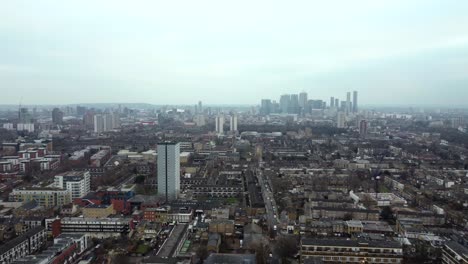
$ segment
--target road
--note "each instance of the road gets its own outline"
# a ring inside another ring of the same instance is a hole
[[[263,197],[265,204],[266,211],[267,215],[267,222],[270,230],[274,230],[274,227],[278,225],[278,215],[276,202],[275,202],[272,188],[271,183],[267,177],[265,177],[262,170],[260,169],[256,169],[254,173],[256,174],[259,183],[261,187]]]
[[[275,229],[278,229],[278,208],[275,201],[273,191],[271,180],[266,176],[264,174],[261,168],[263,167],[261,162],[259,162],[259,166],[254,172],[256,175],[261,188],[265,205],[267,216],[267,221],[269,228],[269,230],[273,232],[273,236],[276,237],[279,232]],[[268,263],[273,264],[280,263],[278,255],[273,250],[275,246],[275,241],[270,241],[270,247],[272,251],[273,251],[268,260]]]

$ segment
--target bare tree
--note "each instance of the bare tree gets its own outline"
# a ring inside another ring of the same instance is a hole
[[[284,261],[288,258],[290,258],[294,256],[298,251],[297,244],[297,242],[294,237],[282,236],[277,240],[277,241],[274,248],[275,253]]]
[[[369,208],[370,207],[375,204],[374,200],[371,198],[369,194],[364,194],[361,200],[361,202],[368,210]]]
[[[264,243],[260,241],[261,242],[257,242],[252,245],[252,249],[255,251],[256,255],[256,259],[258,264],[266,264],[268,260],[268,256],[270,252],[270,248],[269,245]]]
[[[201,245],[197,248],[196,253],[196,255],[199,259],[200,257],[201,263],[203,263],[203,262],[208,256],[208,251],[206,246],[202,245]]]

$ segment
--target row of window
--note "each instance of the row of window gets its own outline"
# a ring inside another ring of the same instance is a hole
[[[303,246],[302,249],[304,251],[319,251],[317,252],[323,251],[344,252],[358,252],[379,253],[400,253],[403,251],[400,249],[390,249],[370,248],[360,248],[340,247],[319,247],[321,246],[315,247],[309,247]]]
[[[325,261],[341,262],[345,263],[352,262],[365,263],[363,262],[382,263],[401,263],[402,259],[400,258],[373,258],[353,257],[332,256],[334,257],[327,256],[324,256],[321,258]]]

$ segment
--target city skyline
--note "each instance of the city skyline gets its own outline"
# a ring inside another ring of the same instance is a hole
[[[361,90],[360,104],[467,106],[464,98],[468,96],[466,66],[468,55],[467,18],[464,13],[468,4],[457,1],[445,1],[443,5],[438,1],[371,1],[319,3],[304,1],[294,5],[275,3],[270,4],[239,2],[228,5],[210,1],[201,1],[180,8],[177,4],[145,2],[143,5],[95,3],[91,9],[84,5],[43,1],[39,4],[16,1],[3,4],[1,12],[0,73],[3,88],[0,104],[17,104],[22,99],[23,104],[60,104],[83,103],[136,102],[164,105],[192,104],[195,98],[209,104],[254,104],[267,95],[275,98],[285,93],[305,91],[313,97],[325,100],[331,94],[341,94],[349,90]],[[342,8],[336,9],[338,3]]]
[[[468,2],[457,0],[432,0],[226,1],[87,1],[17,0],[1,3],[0,14],[0,264],[84,263],[133,264],[163,263],[194,264],[238,263],[259,264],[288,263],[468,263],[468,88]]]

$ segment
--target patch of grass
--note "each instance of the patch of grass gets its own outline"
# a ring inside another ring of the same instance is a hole
[[[227,198],[226,201],[227,203],[232,204],[238,203],[238,199],[236,198]]]
[[[379,188],[379,192],[382,193],[388,193],[391,191],[384,185],[380,185]]]
[[[148,245],[144,244],[140,244],[137,248],[136,251],[136,253],[141,254],[145,254],[149,251],[150,247]]]

